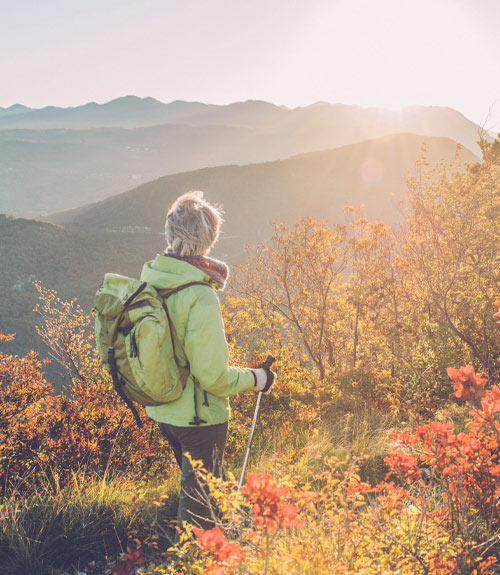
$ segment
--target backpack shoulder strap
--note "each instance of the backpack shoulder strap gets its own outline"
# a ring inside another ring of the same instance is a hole
[[[194,285],[204,285],[213,289],[208,283],[199,281],[194,281],[179,286],[170,290],[165,290],[161,289],[157,291],[161,292],[165,292],[164,295],[162,293],[162,298],[166,299],[172,295]]]
[[[168,321],[172,346],[175,355],[174,328],[173,324],[168,308],[166,300],[172,295],[194,285],[204,285],[213,289],[209,284],[205,282],[194,281],[186,284],[181,285],[168,291],[163,289],[157,290],[161,301],[162,306],[164,310]]]
[[[168,291],[163,295],[159,293],[163,308],[166,314],[170,330],[171,342],[175,358],[175,347],[173,323],[168,309],[166,300],[172,295],[194,285],[204,285],[212,289],[213,289],[211,285],[205,282],[193,281]],[[194,380],[193,390],[194,412],[195,410],[194,420],[189,424],[197,426],[207,422],[199,418],[196,391],[196,380]],[[208,405],[207,393],[204,391],[205,400],[204,404]],[[189,372],[189,362],[186,366]],[[159,290],[159,292],[163,292],[165,290]]]

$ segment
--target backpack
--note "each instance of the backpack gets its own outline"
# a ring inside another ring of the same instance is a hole
[[[174,331],[167,305],[165,300],[172,295],[192,285],[209,285],[203,282],[191,282],[169,290],[158,290],[148,283],[116,274],[108,273],[96,294],[94,301],[95,311],[95,334],[98,353],[105,369],[110,373],[115,390],[131,410],[139,427],[143,426],[133,402],[136,402],[143,406],[157,406],[174,401],[181,396],[189,376],[189,365],[183,367],[177,364],[175,353]]]

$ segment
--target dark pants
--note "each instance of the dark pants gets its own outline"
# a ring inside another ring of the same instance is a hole
[[[172,446],[176,460],[181,470],[181,488],[178,511],[178,518],[180,522],[188,522],[196,525],[204,529],[209,529],[214,526],[211,517],[210,508],[207,504],[207,497],[198,481],[186,454],[189,453],[192,459],[202,461],[204,468],[213,474],[220,477],[222,472],[222,462],[227,435],[228,423],[226,422],[221,424],[195,427],[179,427],[159,422],[159,427],[162,434]]]

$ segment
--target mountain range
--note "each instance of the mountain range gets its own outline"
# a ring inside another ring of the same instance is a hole
[[[150,97],[142,98],[130,95],[101,104],[91,102],[81,106],[64,108],[52,106],[36,109],[17,104],[8,108],[0,108],[0,129],[25,128],[33,129],[48,128],[69,128],[73,129],[112,126],[131,127],[149,126],[167,123],[179,123],[195,125],[217,124],[230,125],[245,125],[249,126],[266,125],[276,120],[289,109],[261,101],[236,102],[228,105],[217,105],[179,100],[168,103],[164,103]]]
[[[396,111],[319,102],[310,106],[291,109],[266,102],[252,100],[225,105],[214,105],[197,102],[174,101],[166,104],[154,99],[128,96],[103,104],[92,103],[72,108],[49,107],[34,109],[19,105],[0,109],[0,211],[24,217],[34,217],[77,207],[109,197],[161,176],[208,167],[278,160],[298,154],[340,147],[395,133],[410,133],[427,136],[450,138],[477,154],[480,127],[452,108],[417,106]]]

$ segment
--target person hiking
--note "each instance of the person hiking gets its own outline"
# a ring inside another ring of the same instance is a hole
[[[203,463],[204,469],[220,477],[230,414],[229,397],[245,391],[270,392],[277,376],[266,366],[255,369],[228,366],[229,355],[218,297],[215,290],[224,290],[229,271],[225,263],[207,256],[218,237],[222,219],[219,208],[207,202],[200,191],[193,191],[180,196],[168,211],[165,227],[167,250],[144,265],[140,279],[160,290],[172,290],[193,282],[201,282],[173,293],[164,299],[170,313],[177,363],[188,368],[190,373],[181,397],[170,403],[146,408],[147,415],[158,423],[160,431],[172,448],[181,472],[181,489],[178,510],[178,520],[195,524],[205,530],[213,526],[209,507],[200,495],[200,486],[186,453]]]

